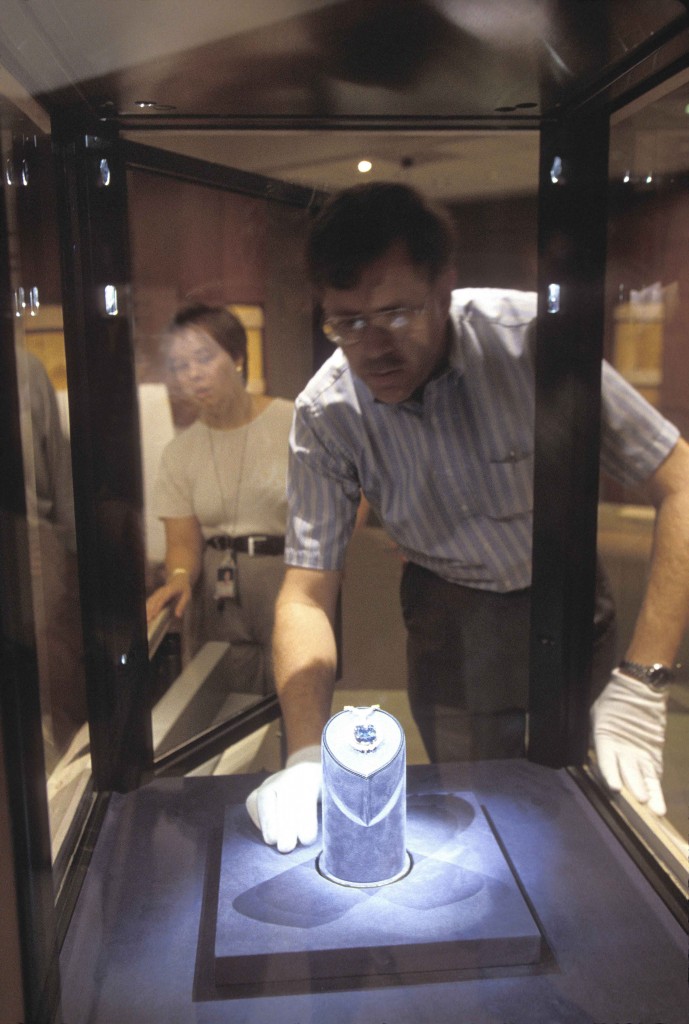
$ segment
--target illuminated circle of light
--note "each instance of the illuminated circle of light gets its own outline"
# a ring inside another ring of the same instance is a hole
[[[372,169],[372,162],[366,159],[362,159],[357,163],[357,168],[360,173],[369,173]]]

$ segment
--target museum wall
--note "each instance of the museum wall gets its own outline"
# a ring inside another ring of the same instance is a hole
[[[689,437],[689,374],[687,370],[687,339],[689,335],[689,303],[685,300],[689,292],[689,206],[686,201],[686,182],[678,179],[675,185],[662,191],[644,193],[641,189],[631,196],[621,185],[613,196],[608,245],[608,305],[613,306],[621,299],[628,301],[632,291],[645,289],[657,282],[663,287],[662,335],[659,360],[660,378],[658,404],[662,412],[675,422],[685,437]],[[614,339],[608,330],[606,345],[609,354]]]
[[[263,354],[267,393],[277,396],[294,398],[312,372],[311,305],[303,277],[301,257],[307,214],[298,208],[141,171],[129,172],[129,204],[134,332],[140,383],[163,380],[158,350],[159,333],[179,306],[190,301],[254,306],[262,308],[264,323]]]
[[[130,180],[130,216],[136,347],[139,360],[156,352],[157,334],[179,304],[190,299],[261,305],[265,314],[264,354],[267,391],[272,394],[293,398],[312,372],[311,301],[303,276],[302,250],[308,217],[302,210],[167,178],[162,189],[160,176],[137,172]],[[606,355],[616,362],[614,310],[635,291],[657,281],[670,290],[660,330],[658,387],[646,394],[688,435],[689,382],[684,348],[689,329],[670,298],[689,289],[689,212],[678,193],[612,195],[609,241]],[[535,194],[454,204],[451,209],[457,224],[457,285],[535,289],[537,270],[537,200]],[[142,366],[139,380],[159,379],[158,370]],[[649,360],[648,328],[640,339],[643,359]]]
[[[451,210],[457,225],[457,267],[459,287],[498,287],[525,290],[535,290],[537,283],[537,197],[535,193],[530,195],[518,195],[482,201],[475,201],[452,205]]]

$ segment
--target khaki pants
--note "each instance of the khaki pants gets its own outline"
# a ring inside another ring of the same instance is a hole
[[[271,644],[275,602],[285,574],[284,555],[259,555],[252,557],[244,553],[237,554],[238,588],[238,599],[219,602],[215,600],[215,582],[226,553],[205,546],[203,572],[196,586],[187,642],[190,653],[194,653],[208,640],[229,641],[232,646],[227,658],[228,669],[227,690],[265,695],[274,692]]]

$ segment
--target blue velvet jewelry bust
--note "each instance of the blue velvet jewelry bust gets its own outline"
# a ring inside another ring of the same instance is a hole
[[[412,864],[406,848],[406,753],[404,733],[398,721],[374,704],[369,707],[348,707],[331,718],[324,729],[322,739],[323,790],[322,801],[322,828],[323,848],[318,860],[319,871],[327,878],[342,885],[357,887],[372,887],[394,882],[408,873]]]

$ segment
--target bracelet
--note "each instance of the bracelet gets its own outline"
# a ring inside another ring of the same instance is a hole
[[[176,575],[181,574],[191,575],[188,569],[181,567],[179,567],[172,570],[169,575],[169,581]]]

